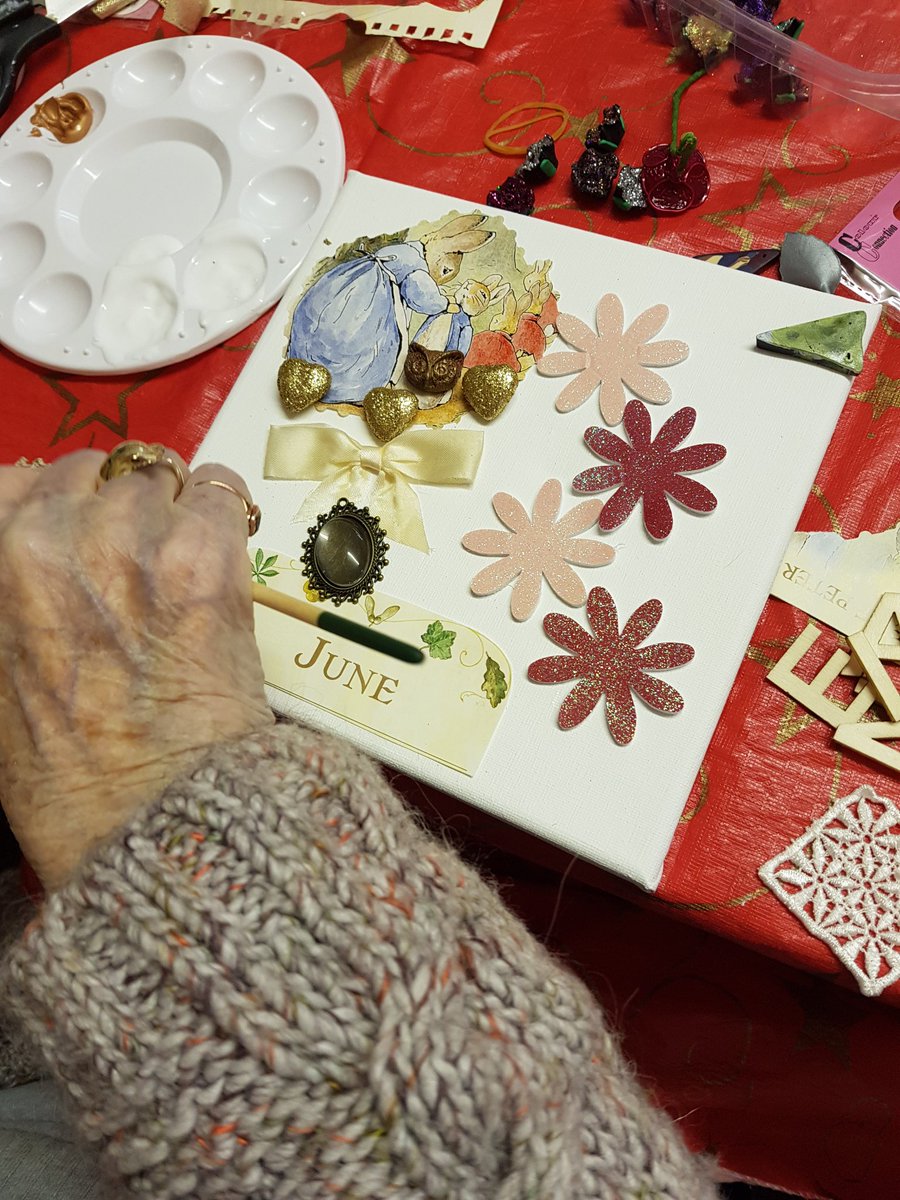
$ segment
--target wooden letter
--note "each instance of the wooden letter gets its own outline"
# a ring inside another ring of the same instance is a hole
[[[846,709],[823,694],[848,665],[851,656],[838,648],[811,682],[807,683],[795,675],[793,670],[817,641],[821,631],[811,622],[788,648],[766,677],[815,715],[835,728],[859,721],[877,699],[872,686],[868,683]]]
[[[884,593],[863,630],[878,658],[883,661],[900,661],[900,639],[897,635],[900,631],[900,593]],[[893,636],[889,641],[883,641],[890,625]]]
[[[900,751],[884,744],[887,740],[900,738],[900,722],[864,722],[854,725],[843,725],[836,729],[833,740],[843,746],[847,747],[893,771],[900,772]]]
[[[848,640],[855,657],[892,722],[900,721],[900,695],[865,633],[850,634]]]

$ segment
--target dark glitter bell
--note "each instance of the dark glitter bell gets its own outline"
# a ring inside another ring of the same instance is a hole
[[[762,97],[777,106],[809,101],[811,97],[811,85],[792,74],[778,69],[749,55],[742,61],[734,78],[738,85],[748,93]],[[789,18],[776,24],[776,29],[795,40],[799,39],[804,27],[804,22],[798,18]]]
[[[771,70],[771,100],[776,105],[807,102],[811,99],[811,85],[792,74],[779,71],[774,66]],[[776,28],[795,40],[799,39],[805,23],[798,18],[790,18],[776,24]]]
[[[625,126],[619,105],[615,104],[603,109],[603,121],[586,135],[585,144],[587,148],[602,151],[615,150],[620,145],[625,133]]]
[[[586,149],[571,168],[571,177],[574,188],[581,196],[594,201],[603,201],[609,196],[619,170],[619,160],[613,151],[600,151],[596,149]]]
[[[734,76],[734,80],[740,87],[753,92],[758,92],[762,90],[762,77],[767,67],[758,60],[752,58],[741,62],[738,70]]]
[[[549,135],[544,135],[537,141],[531,144],[526,151],[522,165],[516,170],[516,175],[532,184],[542,182],[555,174],[558,168],[558,159],[553,138]]]
[[[774,3],[770,3],[765,0],[734,0],[735,5],[750,15],[767,22],[771,22],[778,5],[778,0]]]
[[[805,24],[804,20],[794,17],[777,23],[776,28],[790,37],[795,40],[799,39]]]
[[[533,212],[535,200],[533,188],[527,180],[518,175],[512,175],[496,188],[489,192],[485,202],[490,206],[507,211],[528,215]]]
[[[647,206],[641,183],[641,168],[623,164],[620,171],[617,185],[613,195],[613,202],[620,210],[628,212],[643,211]]]

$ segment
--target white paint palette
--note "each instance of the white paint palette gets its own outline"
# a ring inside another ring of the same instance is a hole
[[[189,358],[246,326],[279,298],[327,217],[344,177],[344,143],[336,111],[318,84],[289,58],[265,46],[227,37],[174,38],[117,53],[64,80],[40,101],[78,91],[93,108],[93,125],[83,140],[65,145],[46,131],[36,138],[26,112],[0,141],[0,342],[29,360],[64,371],[99,374],[159,366]]]

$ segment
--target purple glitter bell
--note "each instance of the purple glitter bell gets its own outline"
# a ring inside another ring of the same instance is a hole
[[[735,6],[762,21],[771,22],[778,5],[778,0],[774,3],[768,3],[767,0],[734,0]]]
[[[534,210],[535,199],[533,187],[521,176],[512,175],[486,196],[486,203],[490,206],[500,209],[525,215],[531,215]]]

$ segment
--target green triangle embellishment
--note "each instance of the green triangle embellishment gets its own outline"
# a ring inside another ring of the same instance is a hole
[[[759,334],[756,339],[758,347],[786,354],[853,375],[859,375],[863,368],[863,345],[862,338],[866,325],[866,314],[861,311],[854,311],[793,326],[784,327]]]

